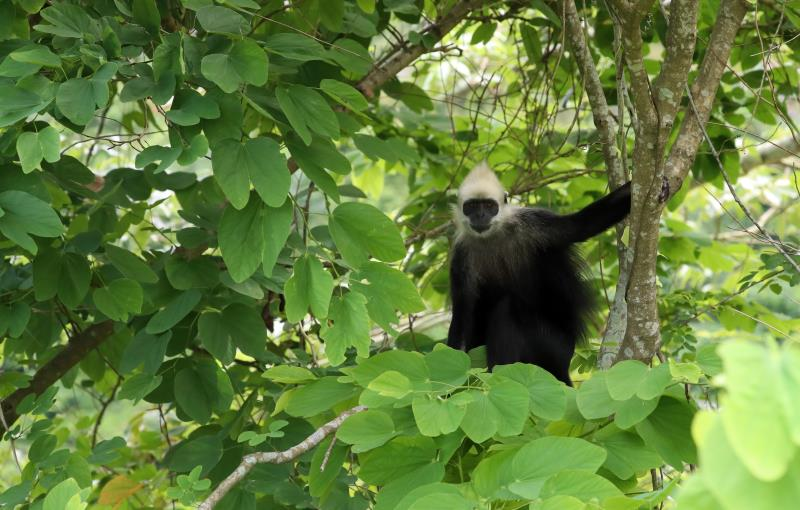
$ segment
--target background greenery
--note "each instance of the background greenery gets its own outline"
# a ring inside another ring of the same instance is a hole
[[[249,453],[285,450],[337,415],[359,404],[367,406],[311,451],[280,464],[259,464],[216,508],[463,509],[792,508],[798,499],[800,427],[796,397],[800,392],[800,278],[775,243],[798,262],[800,177],[795,170],[800,5],[793,1],[750,3],[706,129],[721,157],[722,169],[705,141],[688,178],[662,215],[656,267],[662,342],[652,364],[620,359],[610,370],[597,370],[600,339],[619,273],[613,231],[580,246],[600,305],[572,367],[576,388],[567,388],[536,366],[511,365],[487,374],[482,353],[446,349],[449,216],[456,186],[474,164],[487,158],[518,204],[534,204],[565,212],[585,206],[609,190],[604,161],[579,69],[565,42],[559,5],[541,2],[467,2],[420,0],[301,0],[295,1],[127,0],[73,1],[16,0],[0,3],[0,370],[3,431],[0,497],[1,508],[189,508],[201,502]],[[636,130],[629,111],[621,118],[613,23],[604,2],[579,4],[603,89],[620,127],[627,168]],[[666,16],[656,3],[641,24],[646,72],[654,77],[662,61]],[[720,5],[699,2],[697,62],[704,51]],[[754,228],[724,182],[725,175],[770,239]]]

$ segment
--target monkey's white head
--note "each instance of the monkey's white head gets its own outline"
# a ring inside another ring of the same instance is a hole
[[[458,205],[454,212],[457,228],[460,234],[488,235],[499,222],[503,219],[507,201],[507,195],[501,183],[485,160],[471,171],[460,186],[458,192]]]

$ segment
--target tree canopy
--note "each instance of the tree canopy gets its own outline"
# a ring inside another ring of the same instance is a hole
[[[0,456],[0,507],[51,510],[92,508],[349,509],[777,509],[797,505],[800,436],[795,399],[800,389],[800,176],[797,172],[800,44],[800,4],[794,1],[698,0],[491,0],[6,0],[0,11]],[[454,189],[470,169],[484,159],[496,170],[513,203],[573,212],[629,180],[634,184],[630,220],[580,246],[599,307],[571,367],[577,387],[567,387],[539,367],[517,363],[486,371],[485,352],[448,349],[448,250]]]

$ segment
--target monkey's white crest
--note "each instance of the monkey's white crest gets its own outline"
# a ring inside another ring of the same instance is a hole
[[[483,198],[494,199],[499,204],[503,204],[505,200],[505,191],[501,183],[493,170],[489,167],[488,163],[484,160],[469,173],[459,188],[458,193],[459,208],[466,200]]]

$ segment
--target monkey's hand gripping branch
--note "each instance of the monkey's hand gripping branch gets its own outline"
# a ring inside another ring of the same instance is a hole
[[[281,464],[295,459],[317,445],[331,433],[337,430],[348,417],[368,409],[364,406],[356,406],[344,412],[332,420],[323,425],[301,442],[285,451],[277,452],[259,452],[246,455],[236,469],[216,487],[214,491],[198,506],[198,510],[212,510],[234,486],[242,480],[255,465],[263,463]]]

